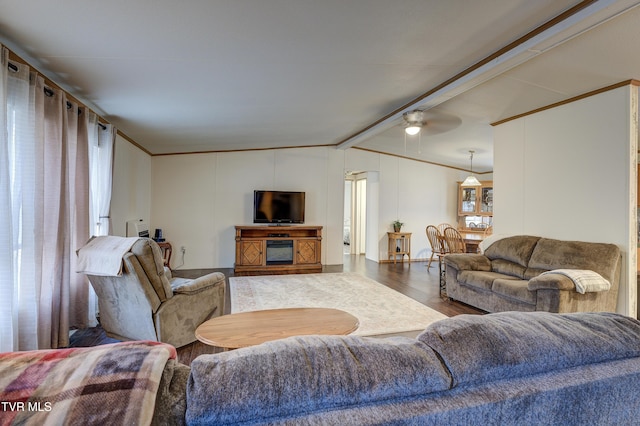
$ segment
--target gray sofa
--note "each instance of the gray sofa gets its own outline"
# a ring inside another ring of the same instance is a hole
[[[640,418],[637,396],[640,389],[640,321],[612,313],[577,313],[567,314],[507,312],[481,316],[462,315],[434,323],[415,339],[400,337],[381,339],[351,336],[315,336],[295,337],[228,352],[197,357],[189,368],[178,365],[173,376],[166,372],[156,404],[155,422],[159,424],[222,425],[229,424],[359,424],[410,424],[414,425],[491,424],[512,425],[535,424],[636,424]]]
[[[621,263],[620,249],[613,244],[558,240],[533,236],[520,235],[499,239],[488,246],[482,254],[451,254],[444,257],[446,272],[446,293],[448,297],[479,308],[488,312],[516,311],[546,311],[555,313],[597,311],[616,312]],[[547,273],[559,269],[581,271],[594,271],[610,283],[609,290],[594,289],[579,293],[572,279],[560,273]]]
[[[196,358],[189,367],[176,362],[174,347],[154,342],[125,342],[95,347],[0,354],[0,399],[8,404],[0,413],[0,424],[81,424],[226,425],[230,424],[345,425],[401,424],[406,425],[544,425],[636,425],[640,416],[640,321],[612,313],[587,313],[507,312],[484,315],[462,315],[434,323],[415,339],[404,337],[382,338],[348,336],[315,336],[293,337],[252,347]]]

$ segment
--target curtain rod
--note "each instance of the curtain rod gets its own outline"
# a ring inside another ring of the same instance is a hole
[[[54,91],[48,87],[44,87],[44,91],[45,95],[51,97],[54,95]],[[18,71],[18,67],[10,62],[8,62],[8,67],[11,71],[16,72]],[[106,126],[98,121],[98,125],[102,130],[106,130]],[[72,103],[68,101],[67,102],[67,107],[68,109],[72,107]],[[78,114],[80,114],[82,110],[78,109]]]

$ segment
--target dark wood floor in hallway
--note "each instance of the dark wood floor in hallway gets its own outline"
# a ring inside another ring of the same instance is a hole
[[[431,268],[427,268],[427,262],[379,263],[366,259],[361,255],[344,255],[344,265],[328,265],[323,268],[323,273],[340,272],[355,272],[368,277],[397,291],[423,304],[448,316],[453,316],[461,314],[483,314],[484,312],[470,306],[458,302],[445,300],[439,295],[439,273],[437,264],[432,264]],[[78,347],[93,346],[115,342],[115,340],[108,338],[100,327],[76,331],[71,338],[71,346]],[[209,346],[198,341],[178,349],[178,357],[181,362],[188,365],[196,357],[203,354],[220,352],[220,349]],[[175,276],[192,278],[216,271],[222,272],[228,277],[233,276],[233,269],[229,268],[207,269],[177,270],[173,272]],[[226,308],[228,314],[229,301],[227,299]]]
[[[362,255],[345,255],[344,264],[336,267],[336,271],[330,271],[333,267],[329,266],[325,272],[357,272],[389,287],[423,304],[448,316],[453,316],[461,314],[482,314],[486,312],[459,302],[445,300],[440,297],[439,286],[439,270],[436,262],[432,263],[431,268],[427,268],[427,262],[379,263],[367,259]]]

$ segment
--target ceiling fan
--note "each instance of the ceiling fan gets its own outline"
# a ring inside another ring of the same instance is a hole
[[[422,155],[422,136],[431,136],[447,132],[456,128],[462,124],[461,118],[452,114],[432,109],[425,110],[415,109],[402,113],[400,127],[404,128],[404,150],[406,156],[407,152],[408,140],[414,139],[417,143],[417,151],[418,155]]]
[[[443,133],[454,129],[460,125],[463,121],[458,117],[451,114],[429,110],[413,110],[403,113],[402,118],[402,124],[406,135],[413,136],[423,133],[427,135],[431,135]]]

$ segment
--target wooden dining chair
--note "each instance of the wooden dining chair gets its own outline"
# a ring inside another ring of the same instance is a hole
[[[444,238],[436,226],[432,225],[426,226],[426,231],[427,237],[431,246],[432,253],[427,266],[429,269],[435,256],[440,257],[446,254],[443,246]]]
[[[447,227],[444,232],[444,239],[447,245],[448,253],[466,253],[466,245],[461,235],[458,230],[452,227]]]
[[[453,225],[452,225],[448,223],[441,223],[437,225],[437,227],[442,237],[443,235],[444,237],[444,231],[445,229],[450,227],[454,228]]]

